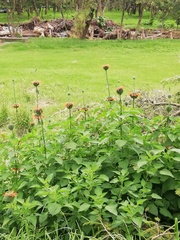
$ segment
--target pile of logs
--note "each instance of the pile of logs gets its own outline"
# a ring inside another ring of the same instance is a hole
[[[0,37],[46,37],[69,37],[72,35],[74,24],[74,20],[61,19],[57,19],[49,21],[41,21],[37,18],[33,18],[31,22],[20,24],[19,26],[15,27],[10,26],[6,25],[0,25]],[[120,38],[125,39],[150,39],[163,38],[180,39],[180,31],[163,30],[153,30],[145,29],[141,28],[140,30],[132,29],[122,29],[117,24],[110,20],[106,20],[105,26],[101,27],[98,23],[96,19],[92,19],[87,36],[87,38],[93,39],[97,38],[104,39],[116,39]]]

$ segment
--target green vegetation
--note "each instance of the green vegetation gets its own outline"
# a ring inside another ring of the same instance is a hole
[[[179,41],[169,39],[122,41],[118,40],[114,41],[67,39],[31,39],[26,43],[14,43],[2,45],[0,49],[1,56],[0,93],[1,106],[0,113],[0,150],[1,154],[0,169],[0,239],[5,240],[38,240],[89,240],[133,240],[171,239],[179,240],[180,206],[180,117],[173,117],[172,95],[178,87],[172,84],[179,83]],[[151,103],[155,96],[144,99],[144,94],[158,90],[164,90],[164,85],[160,82],[166,79],[167,84],[161,100],[161,91],[156,98],[166,104],[162,106],[162,113],[148,105],[144,108],[138,108],[145,99]]]
[[[34,106],[37,106],[33,112],[34,122],[29,129],[29,133],[22,135],[17,126],[9,125],[9,130],[1,136],[1,143],[0,181],[1,187],[0,204],[1,220],[0,235],[1,239],[50,239],[92,239],[96,240],[111,239],[129,240],[134,239],[156,239],[160,233],[163,239],[168,239],[173,235],[175,240],[179,240],[179,229],[178,225],[180,217],[179,211],[180,201],[180,161],[179,157],[180,129],[180,119],[171,116],[171,107],[168,100],[164,116],[158,116],[148,120],[141,109],[135,108],[139,93],[136,93],[135,84],[136,78],[129,81],[133,90],[131,94],[132,102],[126,107],[122,102],[124,87],[117,88],[116,98],[120,101],[109,101],[97,105],[92,109],[82,104],[79,112],[73,110],[74,106],[72,102],[68,102],[64,113],[67,117],[54,124],[50,122],[44,125],[45,117],[42,109],[38,107],[41,96],[39,92],[40,85],[39,81],[33,82],[31,88],[35,89],[34,93],[35,97]],[[24,120],[19,113],[20,106],[14,105],[14,114],[20,124],[19,117]],[[107,65],[105,69],[106,73],[110,70]]]
[[[71,100],[78,105],[82,98],[82,91],[85,91],[87,105],[106,99],[106,85],[104,81],[104,76],[101,70],[104,64],[110,64],[110,86],[112,93],[119,83],[125,86],[126,95],[131,90],[131,78],[136,75],[137,83],[137,87],[140,91],[145,90],[163,89],[164,85],[160,84],[162,80],[179,75],[179,41],[164,40],[128,41],[103,41],[99,40],[91,41],[83,41],[75,39],[54,39],[46,38],[44,39],[30,39],[28,43],[17,43],[7,44],[1,47],[1,56],[0,60],[1,70],[1,77],[0,81],[1,85],[1,102],[6,104],[9,108],[14,103],[12,81],[14,79],[16,84],[17,94],[17,103],[28,107],[34,100],[31,88],[31,82],[38,79],[42,82],[40,90],[41,94],[41,104],[48,110],[49,114],[56,112],[64,108],[64,104],[67,100],[67,93],[71,92]],[[173,92],[174,87],[170,85]],[[168,87],[165,88],[169,91]]]

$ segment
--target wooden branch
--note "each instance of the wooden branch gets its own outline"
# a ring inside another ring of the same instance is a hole
[[[173,106],[180,107],[180,104],[174,103],[162,102],[158,102],[160,103],[154,103],[152,104],[156,106],[165,105],[169,105]]]

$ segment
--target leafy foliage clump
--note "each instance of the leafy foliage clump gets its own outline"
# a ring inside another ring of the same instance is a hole
[[[159,222],[168,225],[172,224],[175,218],[180,219],[179,209],[180,205],[179,191],[180,185],[180,160],[179,155],[180,129],[179,118],[158,116],[151,119],[145,118],[142,111],[134,108],[121,106],[121,110],[116,102],[108,102],[93,110],[89,109],[85,119],[81,121],[71,115],[68,119],[56,124],[44,126],[40,122],[32,128],[30,133],[19,137],[12,135],[7,136],[5,140],[1,142],[1,153],[2,159],[0,163],[1,203],[0,207],[1,217],[0,222],[1,226],[0,233],[5,234],[12,231],[18,232],[22,229],[31,233],[36,229],[45,232],[52,233],[50,238],[55,239],[56,234],[64,239],[70,239],[70,233],[83,234],[88,237],[93,236],[97,239],[108,234],[112,236],[121,236],[127,239],[138,236],[147,239],[157,234],[154,230],[154,225]]]

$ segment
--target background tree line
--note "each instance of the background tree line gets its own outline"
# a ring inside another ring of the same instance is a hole
[[[116,10],[120,12],[120,23],[121,27],[123,26],[124,16],[127,12],[129,15],[136,14],[138,15],[137,30],[140,26],[143,18],[143,14],[145,10],[150,12],[149,25],[152,25],[154,19],[158,16],[163,28],[165,20],[169,17],[173,18],[176,22],[177,26],[180,25],[180,0],[0,0],[0,8],[7,8],[9,17],[13,23],[14,15],[21,16],[21,14],[26,12],[29,19],[33,15],[37,16],[37,17],[46,15],[50,10],[54,12],[54,19],[57,12],[62,14],[61,15],[63,19],[66,11],[74,11],[74,17],[77,28],[81,28],[81,37],[85,36],[86,33],[91,21],[93,17],[97,18],[99,16],[103,17],[105,10]]]

